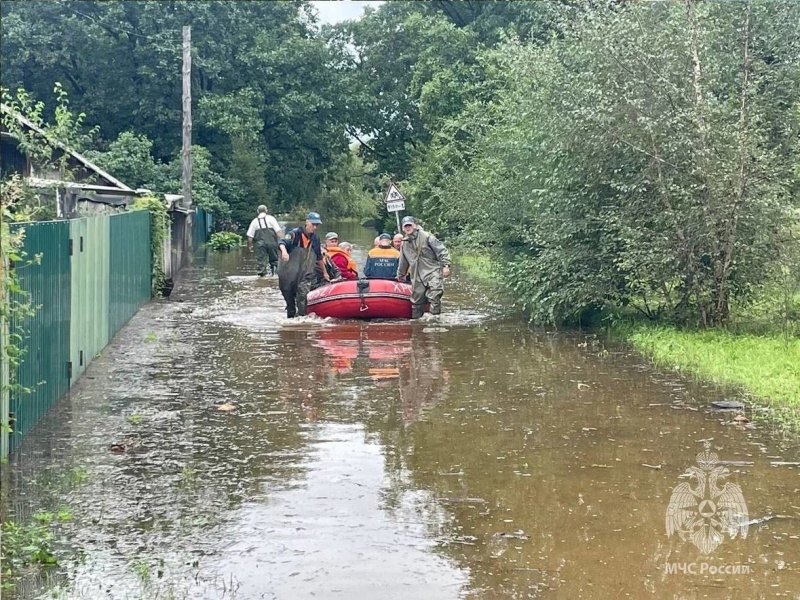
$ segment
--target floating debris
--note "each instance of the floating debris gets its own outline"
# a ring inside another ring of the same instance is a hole
[[[718,410],[743,410],[745,407],[743,403],[738,401],[728,400],[719,400],[711,403],[711,408]]]
[[[518,530],[514,532],[498,532],[493,534],[494,539],[495,538],[512,539],[527,540],[528,536],[524,532],[523,530]]]
[[[475,497],[446,497],[439,499],[443,502],[450,503],[477,504],[484,504],[487,502],[484,499]]]

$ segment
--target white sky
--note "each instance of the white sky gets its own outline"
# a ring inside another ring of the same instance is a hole
[[[310,3],[319,12],[319,19],[321,24],[330,23],[335,23],[346,20],[356,20],[360,18],[365,7],[370,6],[376,7],[384,2],[380,1],[354,0],[329,0],[327,1],[311,1]]]

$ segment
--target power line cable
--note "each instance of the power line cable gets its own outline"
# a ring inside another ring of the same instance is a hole
[[[97,18],[79,11],[68,4],[64,5],[75,14],[90,20],[106,30],[117,34],[121,34],[133,36],[153,41],[157,41],[172,40],[176,41],[176,46],[180,48],[180,32],[169,33],[165,32],[156,36],[150,36],[138,33],[134,31],[114,28],[107,24],[102,22]]]

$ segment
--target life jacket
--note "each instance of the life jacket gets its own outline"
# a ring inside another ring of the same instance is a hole
[[[381,247],[370,249],[365,267],[365,277],[372,279],[395,279],[399,262],[400,252],[392,247],[385,248]]]
[[[331,257],[332,258],[338,254],[344,257],[346,261],[346,268],[353,272],[357,272],[357,263],[343,250],[337,246],[333,246],[326,249],[326,250]]]

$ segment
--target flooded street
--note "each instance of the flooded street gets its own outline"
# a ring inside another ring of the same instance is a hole
[[[709,404],[724,397],[718,390],[653,370],[645,360],[594,335],[532,331],[518,318],[493,307],[489,297],[457,271],[446,287],[442,318],[411,322],[358,323],[286,318],[276,280],[256,278],[254,257],[244,251],[199,257],[168,300],[147,304],[93,363],[70,395],[39,426],[5,468],[6,510],[24,519],[37,512],[67,508],[73,517],[58,528],[66,561],[46,574],[30,573],[2,598],[129,599],[266,599],[743,598],[800,598],[800,479],[797,466],[775,464],[800,461],[797,441],[732,422],[733,413],[709,411]],[[665,529],[671,496],[704,449],[704,439],[731,475],[717,482],[740,485],[750,521],[745,537],[723,535],[711,552]],[[336,225],[341,239],[354,242],[360,267],[374,232],[351,225]]]

